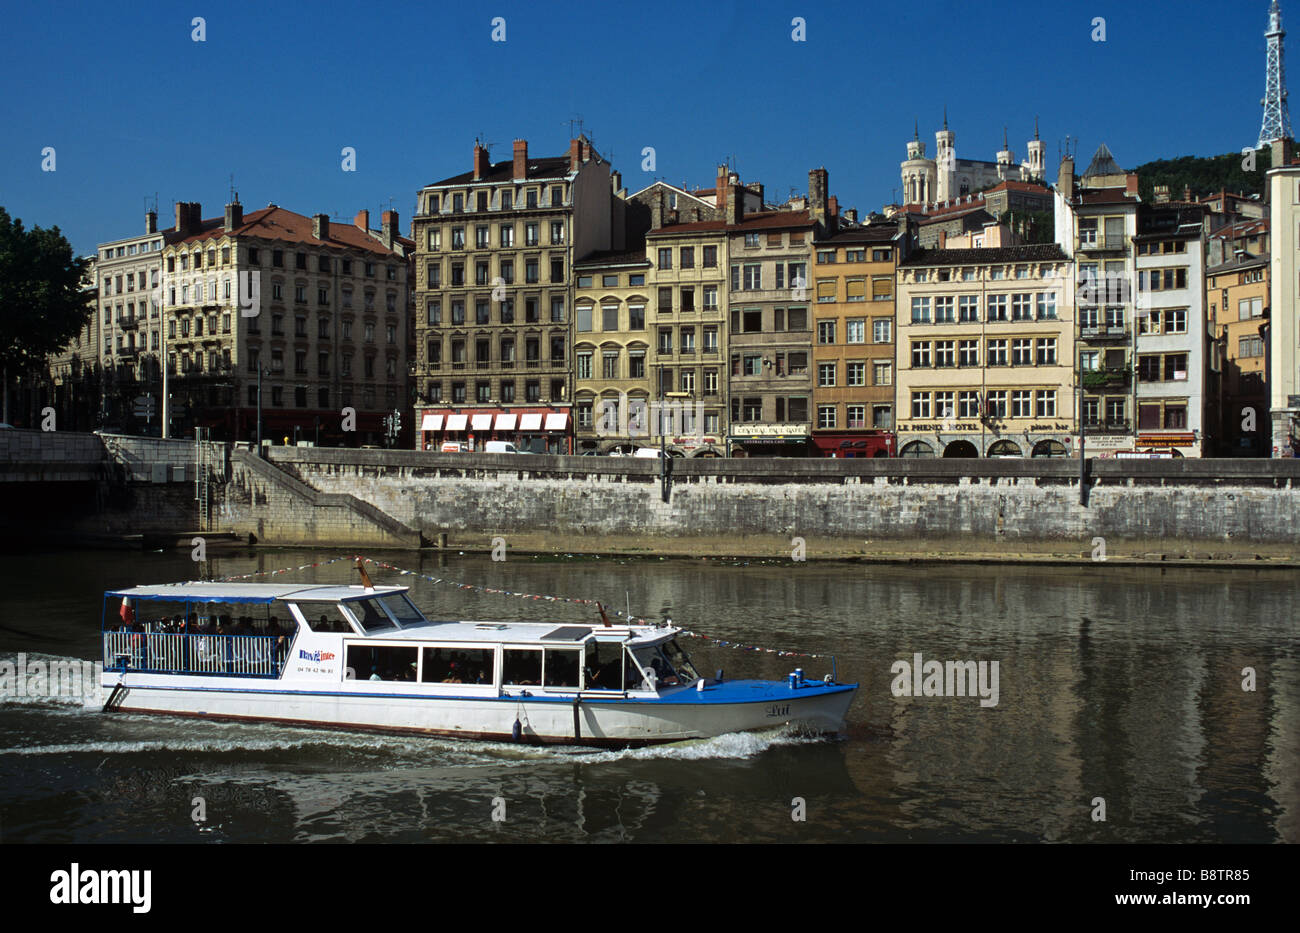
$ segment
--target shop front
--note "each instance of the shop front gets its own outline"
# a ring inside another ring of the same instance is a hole
[[[1141,453],[1167,453],[1176,458],[1183,457],[1201,457],[1201,452],[1196,434],[1191,432],[1140,432],[1136,439],[1135,450]]]
[[[476,409],[422,409],[417,440],[418,449],[437,452],[482,451],[488,441],[504,441],[512,443],[521,452],[564,454],[571,452],[570,414],[568,409],[516,409],[511,411]]]
[[[815,432],[812,436],[812,456],[837,458],[864,458],[891,457],[896,455],[895,435],[891,432],[873,430],[850,432]]]
[[[784,424],[765,424],[733,425],[729,439],[732,457],[806,457],[810,455],[811,439],[808,423],[788,423]]]

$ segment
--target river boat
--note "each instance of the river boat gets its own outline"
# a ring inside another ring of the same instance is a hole
[[[632,747],[787,726],[815,734],[841,731],[857,685],[808,678],[798,669],[781,682],[701,677],[676,639],[681,630],[670,626],[611,624],[602,609],[597,623],[430,620],[409,598],[407,586],[375,586],[362,570],[363,586],[199,582],[131,587],[104,593],[103,680],[107,711],[126,711],[523,742]]]

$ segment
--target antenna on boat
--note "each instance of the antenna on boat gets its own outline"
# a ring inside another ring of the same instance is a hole
[[[356,568],[360,575],[364,586],[369,591],[373,591],[375,587],[368,574],[361,560],[357,559]]]
[[[603,621],[604,627],[612,627],[610,622],[601,603],[600,602],[596,602],[599,613]]]

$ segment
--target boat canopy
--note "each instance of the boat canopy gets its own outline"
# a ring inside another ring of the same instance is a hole
[[[104,593],[109,597],[128,597],[133,600],[154,600],[187,603],[204,603],[211,602],[267,604],[278,600],[325,601],[337,602],[374,597],[383,597],[405,592],[410,588],[398,586],[377,586],[373,588],[358,586],[324,585],[314,586],[241,583],[188,582],[172,584],[140,586]]]

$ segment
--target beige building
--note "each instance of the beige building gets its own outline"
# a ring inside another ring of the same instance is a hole
[[[418,322],[416,330],[417,447],[438,449],[446,444],[480,448],[487,440],[502,440],[536,452],[572,452],[574,262],[597,252],[623,249],[624,200],[613,196],[618,179],[584,136],[572,140],[566,155],[541,157],[530,155],[527,140],[515,140],[512,160],[491,163],[487,150],[476,142],[471,169],[423,187],[419,193],[415,223]]]
[[[663,416],[650,418],[650,444],[662,445],[672,453],[687,456],[719,456],[725,453],[728,418],[728,381],[724,351],[728,340],[727,304],[728,234],[725,220],[666,225],[650,231],[646,238],[647,259],[651,265],[652,304],[650,361],[654,398],[660,402]],[[734,185],[729,191],[744,198],[745,191]],[[723,208],[725,212],[728,194],[723,194]]]
[[[648,443],[649,429],[647,418],[652,390],[649,360],[651,333],[648,317],[652,290],[647,283],[649,264],[642,249],[625,253],[599,252],[575,263],[574,405],[576,454],[625,452]]]
[[[1231,255],[1230,261],[1207,268],[1207,297],[1212,333],[1217,383],[1212,398],[1213,417],[1207,422],[1217,426],[1214,456],[1267,456],[1270,436],[1266,374],[1268,322],[1265,312],[1270,303],[1269,284],[1270,256],[1266,249],[1261,253]]]
[[[1267,360],[1266,379],[1271,427],[1271,450],[1264,451],[1275,457],[1292,457],[1300,455],[1300,271],[1296,258],[1300,251],[1300,165],[1285,164],[1288,160],[1278,159],[1279,146],[1274,145],[1274,164],[1285,163],[1267,172],[1270,206],[1270,237],[1271,241],[1269,287],[1270,300],[1264,323],[1267,329]]]
[[[900,457],[1024,457],[1071,455],[1075,428],[1073,354],[1074,307],[1070,259],[1057,245],[1041,245],[920,250],[900,262],[897,277],[898,331],[897,426]]]
[[[162,252],[162,304],[166,313],[162,342],[169,373],[172,433],[179,436],[203,426],[217,439],[255,439],[260,410],[263,438],[350,446],[383,443],[383,416],[405,407],[407,394],[408,260],[413,244],[398,235],[398,214],[384,211],[382,231],[369,229],[369,211],[360,211],[353,224],[331,224],[327,215],[303,216],[273,204],[244,216],[242,204],[227,204],[223,218],[203,220],[198,203],[178,203],[176,226]],[[343,409],[354,409],[354,424]]]

